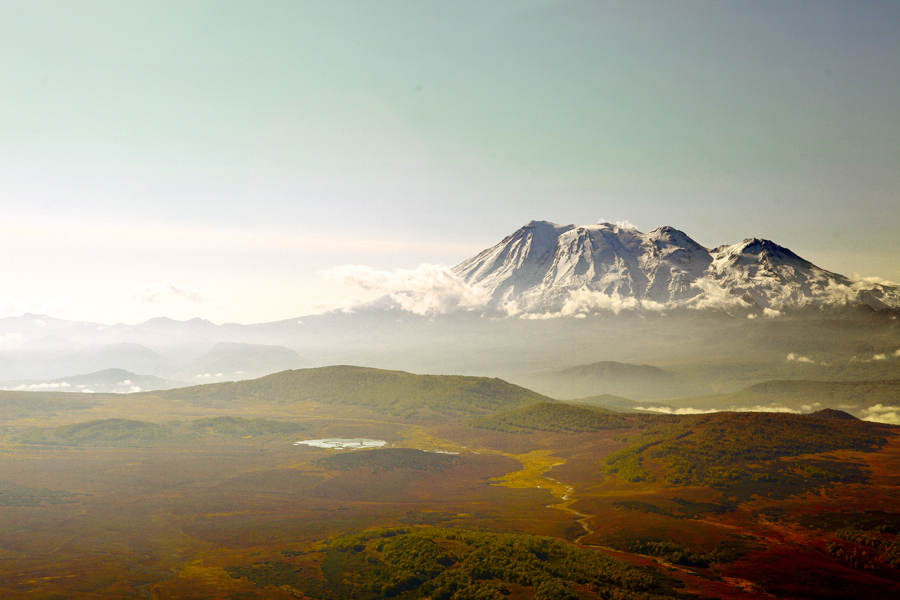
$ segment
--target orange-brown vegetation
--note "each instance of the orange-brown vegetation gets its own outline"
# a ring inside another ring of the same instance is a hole
[[[151,407],[126,396],[94,396],[85,408],[71,399],[41,407],[4,421],[0,443],[0,596],[13,600],[45,598],[200,598],[223,599],[342,597],[329,579],[351,571],[381,583],[356,597],[421,597],[464,584],[512,598],[568,597],[595,598],[612,579],[597,580],[562,569],[567,560],[621,561],[656,582],[637,593],[755,599],[770,594],[788,598],[894,598],[900,593],[897,544],[900,525],[900,439],[895,428],[860,422],[783,416],[650,417],[548,407],[510,411],[496,422],[515,432],[480,428],[467,417],[411,415],[374,406],[304,399],[266,404],[260,395],[232,396],[220,404],[211,393],[181,401],[174,392]],[[432,547],[436,561],[420,571],[406,562],[404,545],[379,546],[372,530],[403,530],[409,544]],[[540,564],[544,578],[519,576],[516,566],[465,579],[461,570],[477,567],[480,553],[514,553],[509,565]],[[297,440],[331,437],[372,438],[389,442],[383,450],[337,450],[292,444]],[[636,479],[609,466],[629,455],[646,475]],[[563,420],[549,424],[544,418],[556,414]]]

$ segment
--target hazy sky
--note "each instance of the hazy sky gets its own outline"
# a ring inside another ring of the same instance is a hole
[[[709,248],[755,236],[772,239],[828,270],[900,281],[900,2],[834,1],[459,1],[103,1],[0,0],[0,279],[0,317],[30,312],[104,322],[137,322],[156,315],[248,323],[295,317],[373,293],[351,289],[321,275],[327,269],[353,263],[390,271],[431,263],[453,265],[491,245],[532,219],[581,224],[627,219],[643,231],[671,224]]]

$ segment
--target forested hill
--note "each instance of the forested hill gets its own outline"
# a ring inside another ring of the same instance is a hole
[[[568,432],[573,433],[634,427],[648,420],[659,420],[667,418],[660,415],[627,415],[596,407],[578,406],[561,402],[542,402],[473,419],[470,424],[478,428],[515,433],[526,433],[532,431]]]
[[[540,394],[496,378],[438,375],[420,375],[404,372],[352,366],[331,366],[319,368],[284,371],[253,380],[202,385],[153,393],[157,397],[186,401],[196,405],[215,407],[223,407],[242,401],[282,403],[301,401],[362,406],[375,411],[401,415],[411,415],[423,409],[454,416],[481,415],[550,399]]]

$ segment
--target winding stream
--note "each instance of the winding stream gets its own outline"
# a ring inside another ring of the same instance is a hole
[[[576,522],[579,523],[585,532],[573,541],[576,543],[581,543],[581,540],[596,532],[589,526],[588,521],[591,515],[586,515],[569,507],[575,502],[570,497],[574,491],[574,487],[546,475],[543,475],[544,478],[556,484],[565,488],[565,492],[561,496],[562,502],[554,504],[547,505],[548,507],[565,511],[576,516]]]

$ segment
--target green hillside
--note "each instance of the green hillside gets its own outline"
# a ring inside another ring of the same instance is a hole
[[[105,419],[89,421],[47,429],[29,429],[18,435],[17,439],[20,443],[31,444],[76,445],[126,445],[141,444],[169,438],[173,435],[172,429],[164,425],[122,418]]]
[[[58,491],[21,485],[10,481],[0,480],[0,507],[39,507],[45,505],[55,505],[75,502],[75,494],[65,491]]]
[[[619,413],[626,413],[647,414],[646,407],[670,409],[674,412],[675,408],[667,404],[656,401],[637,401],[627,398],[610,394],[602,394],[600,395],[574,399],[566,401],[575,404],[595,406],[606,409]]]
[[[767,481],[795,484],[811,479],[824,481],[845,481],[862,476],[857,470],[820,460],[791,464],[780,459],[840,450],[874,451],[886,443],[887,436],[895,434],[897,428],[855,420],[824,418],[819,416],[772,413],[723,413],[684,417],[673,423],[657,427],[635,439],[632,445],[607,457],[607,471],[631,481],[651,480],[653,476],[644,469],[647,459],[659,461],[665,466],[665,480],[675,485],[701,485],[726,488],[748,484],[761,488]]]
[[[4,391],[0,391],[0,419],[12,420],[22,418],[41,416],[46,417],[54,414],[59,411],[78,410],[87,409],[97,404],[96,400],[93,395],[67,392]]]
[[[316,550],[314,568],[308,568],[308,551],[286,554],[284,559],[240,567],[225,567],[233,578],[245,578],[259,588],[289,590],[295,597],[352,598],[361,600],[429,598],[436,600],[468,599],[501,600],[505,597],[570,600],[582,598],[604,598],[626,600],[648,600],[681,597],[674,588],[676,582],[650,569],[640,570],[595,549],[580,547],[558,539],[524,534],[434,528],[430,529],[383,529],[345,536],[320,544]]]
[[[472,425],[479,428],[514,433],[525,433],[533,430],[560,432],[585,432],[632,427],[643,417],[616,413],[599,407],[586,407],[557,402],[540,402],[516,409],[474,419],[470,421]]]
[[[301,423],[278,421],[256,418],[251,419],[247,418],[226,416],[208,417],[197,419],[192,425],[193,430],[237,437],[256,436],[271,434],[284,434],[295,433],[308,430],[310,426]]]
[[[549,399],[532,391],[494,378],[436,375],[418,375],[405,372],[350,366],[333,366],[329,367],[285,371],[254,380],[203,385],[153,393],[159,397],[186,401],[194,405],[212,407],[225,407],[241,402],[287,403],[301,401],[359,406],[378,412],[407,416],[411,416],[426,410],[453,416],[485,414]]]

